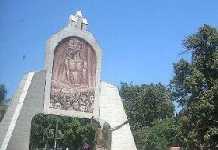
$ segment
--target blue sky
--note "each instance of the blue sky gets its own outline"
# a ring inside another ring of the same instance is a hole
[[[0,0],[0,63],[1,67],[0,76],[0,82],[5,84],[9,92],[9,96],[13,95],[16,88],[24,73],[31,71],[37,71],[43,68],[44,64],[45,44],[47,39],[54,33],[60,30],[67,23],[69,15],[77,10],[81,9],[84,15],[88,19],[89,25],[89,29],[95,36],[103,50],[102,79],[117,85],[122,81],[132,81],[138,84],[142,83],[161,82],[167,85],[172,77],[173,73],[172,64],[177,61],[182,57],[189,58],[189,54],[178,55],[185,50],[182,44],[182,40],[188,35],[197,31],[197,28],[204,24],[208,24],[217,27],[218,23],[218,0],[212,0],[140,0],[136,1],[126,0],[111,0],[107,1],[101,0],[21,0],[17,1],[11,0]],[[22,59],[25,54],[26,58]]]

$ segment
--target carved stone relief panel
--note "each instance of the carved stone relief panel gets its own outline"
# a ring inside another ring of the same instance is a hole
[[[54,52],[53,66],[52,73],[51,87],[50,100],[50,108],[64,110],[71,110],[89,113],[92,113],[94,108],[95,93],[96,81],[96,56],[95,52],[92,48],[87,42],[80,38],[76,37],[70,37],[61,41],[56,48]]]

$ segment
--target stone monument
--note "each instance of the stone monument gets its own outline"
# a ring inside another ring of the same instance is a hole
[[[0,150],[29,150],[29,143],[31,123],[32,118],[38,113],[51,114],[83,118],[92,118],[99,122],[102,128],[105,128],[107,123],[111,134],[111,141],[107,147],[108,150],[136,150],[136,148],[130,128],[117,87],[103,81],[100,81],[101,65],[101,49],[94,37],[91,33],[87,31],[88,22],[82,15],[81,11],[77,11],[75,15],[70,15],[68,24],[62,30],[51,36],[47,43],[46,52],[45,66],[43,70],[38,72],[31,72],[26,74],[20,84],[5,115],[5,116],[0,124]]]

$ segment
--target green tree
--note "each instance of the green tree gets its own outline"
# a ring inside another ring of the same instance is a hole
[[[146,140],[144,139],[143,135],[146,135],[147,131],[153,126],[153,122],[157,120],[163,120],[166,118],[170,118],[173,116],[174,112],[174,106],[171,100],[171,93],[166,87],[159,83],[160,84],[155,84],[145,85],[147,84],[140,85],[136,85],[125,83],[121,83],[120,92],[120,94],[123,99],[124,105],[128,118],[135,140],[137,147],[139,150],[144,149],[144,145],[146,144]],[[166,141],[161,141],[164,142]]]
[[[211,27],[207,25],[202,26],[204,27],[199,28],[198,32],[187,37],[184,41],[184,45],[189,52],[190,50],[192,57],[191,62],[186,61],[183,59],[174,65],[174,69],[175,75],[171,83],[171,87],[173,95],[173,99],[179,103],[182,108],[180,115],[182,125],[181,130],[181,136],[183,139],[183,147],[189,150],[196,149],[209,149],[213,150],[217,148],[218,144],[218,32],[216,28]]]
[[[138,149],[147,150],[168,150],[170,146],[172,146],[179,145],[180,141],[180,138],[178,137],[179,133],[179,122],[174,118],[168,118],[161,120],[157,120],[153,122],[151,127],[143,128],[139,130],[137,135],[136,140],[140,142],[140,144],[138,147]]]
[[[64,143],[65,147],[67,147],[71,149],[77,149],[81,148],[81,147],[84,143],[85,142],[90,145],[93,146],[94,146],[95,142],[95,132],[96,132],[94,127],[88,122],[90,121],[84,120],[86,121],[73,118],[69,120],[71,121],[65,122],[65,123],[63,127],[64,139]]]
[[[132,128],[136,129],[147,126],[151,126],[152,122],[155,120],[160,120],[168,117],[172,117],[173,115],[174,110],[174,106],[171,100],[171,95],[167,88],[161,84],[155,84],[145,85],[147,84],[140,85],[136,85],[125,83],[121,83],[120,94],[121,96],[124,100],[124,106],[126,110],[128,118],[130,122]]]
[[[4,85],[2,84],[0,84],[0,106],[2,103],[3,105],[6,98],[7,91]]]
[[[93,147],[95,143],[95,128],[90,124],[90,120],[86,119],[80,119],[76,118],[59,116],[53,115],[37,114],[32,120],[31,132],[30,145],[30,149],[32,150],[38,148],[42,148],[46,147],[49,148],[53,148],[54,146],[54,141],[55,135],[61,137],[57,139],[57,144],[59,147],[72,149],[79,149],[84,143],[85,142]],[[59,131],[62,133],[56,132],[58,134],[55,134],[55,130],[57,126]]]

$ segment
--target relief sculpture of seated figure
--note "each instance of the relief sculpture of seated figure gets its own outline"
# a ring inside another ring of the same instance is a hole
[[[84,86],[84,82],[85,84],[87,80],[87,62],[81,58],[81,54],[79,51],[79,50],[69,54],[68,55],[65,59],[64,64],[66,72],[66,79],[70,85],[71,86]]]
[[[53,72],[52,76],[51,93],[51,97],[50,101],[51,103],[51,107],[57,109],[72,110],[84,112],[93,112],[94,107],[95,93],[95,87],[96,63],[95,58],[96,56],[92,49],[88,44],[73,37],[69,40],[71,41],[66,40],[57,47],[55,51],[54,56],[57,61],[54,61],[53,68],[52,72]]]

